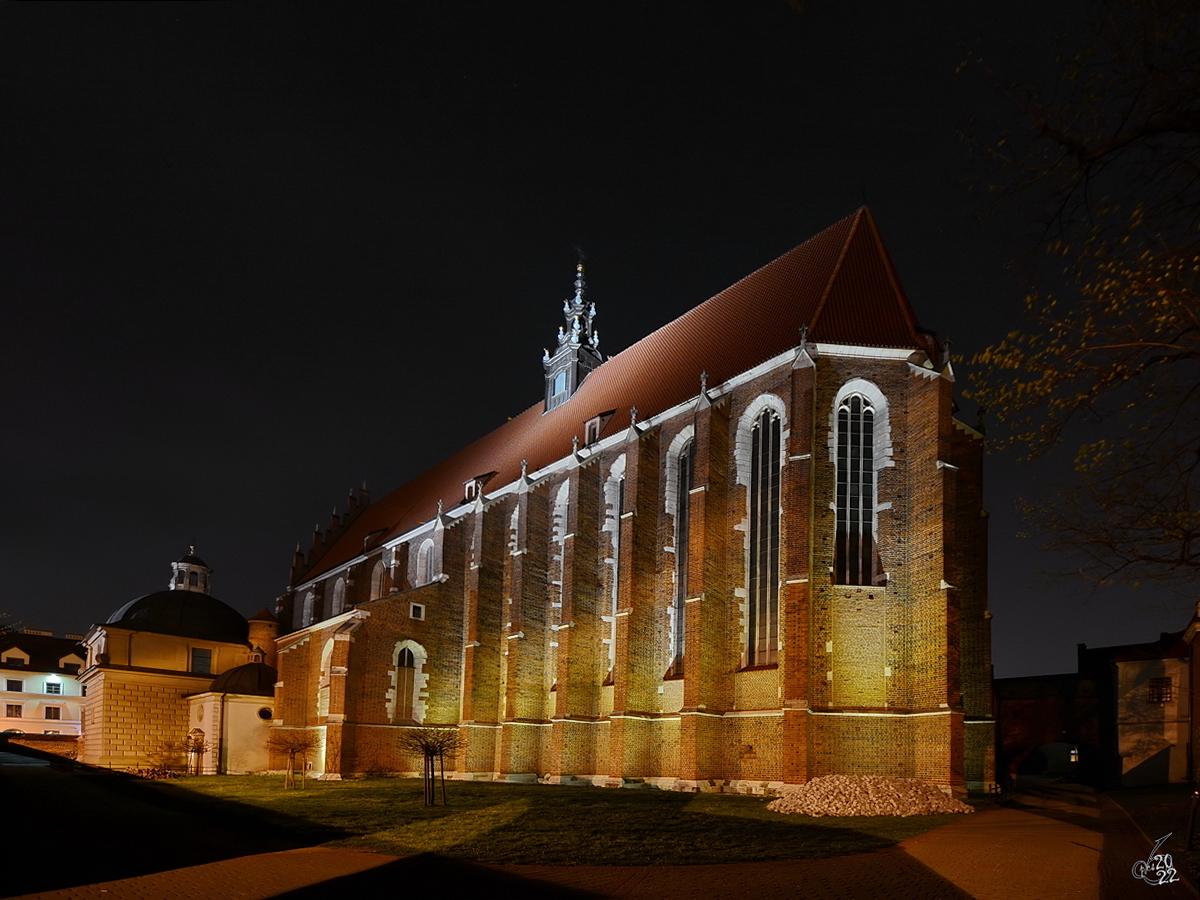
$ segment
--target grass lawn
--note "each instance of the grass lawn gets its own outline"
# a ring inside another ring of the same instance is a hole
[[[419,779],[375,778],[338,782],[309,781],[306,790],[282,790],[282,776],[207,776],[155,784],[161,791],[184,791],[243,805],[247,816],[261,819],[265,826],[298,834],[317,832],[325,845],[371,849],[399,856],[425,852],[479,862],[503,864],[601,865],[690,864],[813,858],[877,850],[960,818],[956,815],[898,817],[813,817],[777,814],[766,810],[767,799],[728,795],[678,793],[648,789],[635,790],[447,781],[448,806],[424,807]]]
[[[1200,874],[1200,850],[1186,851],[1187,833],[1192,787],[1186,784],[1170,784],[1106,791],[1107,795],[1121,805],[1137,823],[1152,843],[1165,835],[1172,834],[1158,852],[1171,854],[1176,868],[1187,873],[1195,880]],[[1200,847],[1200,811],[1197,812],[1196,846]]]

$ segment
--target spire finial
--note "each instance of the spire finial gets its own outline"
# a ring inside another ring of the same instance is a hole
[[[440,518],[443,514],[443,500],[439,499],[437,509],[437,514]]]
[[[708,374],[706,370],[702,370],[700,377],[700,392],[703,396],[707,391],[707,384]]]
[[[579,440],[578,435],[573,435],[572,441],[573,453],[578,453]]]
[[[636,426],[638,411],[636,406],[631,406],[630,411],[630,423],[631,427]]]
[[[521,476],[523,479],[527,477],[527,459],[523,458],[521,462]]]

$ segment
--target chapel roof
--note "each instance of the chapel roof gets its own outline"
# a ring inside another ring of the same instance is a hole
[[[569,401],[547,412],[541,400],[516,417],[368,507],[304,569],[304,581],[333,569],[435,517],[441,502],[447,510],[462,502],[462,484],[483,472],[497,472],[491,483],[499,488],[519,478],[523,459],[532,473],[571,453],[575,437],[583,441],[585,422],[602,412],[615,411],[605,433],[609,436],[629,423],[632,407],[641,422],[698,395],[703,371],[713,387],[799,344],[801,326],[807,326],[808,341],[872,347],[923,350],[936,357],[936,338],[919,327],[870,213],[865,206],[604,362],[586,378]]]
[[[249,628],[247,620],[232,607],[206,593],[192,590],[162,590],[134,599],[113,613],[104,623],[132,630],[230,643],[246,644]]]
[[[275,685],[278,680],[277,670],[263,662],[251,662],[230,669],[216,677],[208,690],[217,693],[231,693],[247,695],[273,696],[275,692]]]

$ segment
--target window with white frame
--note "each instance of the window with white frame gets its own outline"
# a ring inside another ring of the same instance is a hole
[[[832,583],[847,585],[885,585],[887,580],[878,551],[877,519],[878,501],[878,471],[890,462],[890,441],[888,433],[886,400],[875,386],[861,380],[856,380],[843,387],[835,403],[833,454],[836,474],[834,553]]]
[[[694,480],[694,441],[689,440],[681,450],[675,462],[675,480],[676,494],[674,500],[675,546],[675,570],[676,578],[672,627],[672,669],[676,675],[682,674],[683,670],[686,641],[686,602],[689,592],[690,495]]]
[[[57,707],[49,706],[44,708],[44,718],[48,720],[61,720],[61,708]]]
[[[771,665],[777,662],[779,626],[780,517],[782,423],[778,412],[768,407],[759,414],[751,430],[748,505],[748,531],[747,604],[748,638],[746,661],[748,666]]]
[[[44,686],[45,688],[44,693],[51,695],[59,695],[63,694],[61,682],[47,681]]]
[[[9,692],[24,692],[24,684],[23,680],[15,679],[6,679],[6,690]]]
[[[425,713],[422,693],[427,677],[423,672],[427,654],[422,646],[411,640],[406,640],[396,644],[393,652],[391,677],[392,683],[386,697],[388,718],[391,722],[399,724],[423,721]]]
[[[7,718],[21,718],[23,713],[23,706],[20,704],[5,704],[6,713],[5,714]]]
[[[434,542],[431,538],[425,540],[419,548],[417,561],[418,585],[429,584],[435,579],[435,547]]]
[[[338,577],[333,588],[331,610],[331,615],[336,616],[341,614],[343,610],[345,602],[346,582],[344,578]]]
[[[383,596],[385,592],[386,578],[386,569],[382,560],[378,560],[373,567],[371,576],[370,597],[373,600]]]

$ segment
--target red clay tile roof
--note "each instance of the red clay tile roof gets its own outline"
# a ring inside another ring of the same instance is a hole
[[[807,324],[809,341],[880,347],[923,349],[935,356],[935,339],[919,329],[869,211],[864,207],[606,361],[589,375],[569,401],[545,414],[542,401],[364,510],[338,539],[307,567],[303,581],[319,575],[435,517],[440,499],[448,511],[462,501],[463,484],[480,472],[497,472],[491,483],[499,488],[519,478],[523,458],[532,473],[572,452],[572,437],[583,439],[584,422],[602,412],[616,409],[605,435],[627,426],[630,408],[635,406],[642,421],[698,395],[702,370],[713,387],[799,344],[799,327]]]

